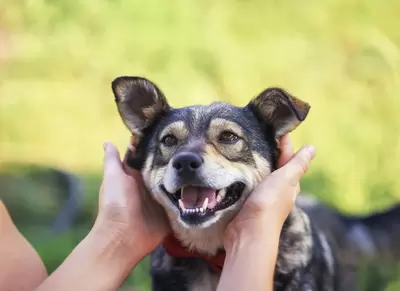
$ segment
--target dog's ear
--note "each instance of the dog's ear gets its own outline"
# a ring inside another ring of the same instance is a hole
[[[274,128],[277,138],[293,130],[303,121],[304,121],[310,109],[310,105],[289,94],[285,90],[278,88],[268,88],[262,92],[246,106],[255,113],[260,122],[271,125]]]
[[[167,112],[170,108],[165,97],[155,84],[145,78],[137,77],[131,77],[123,76],[115,79],[112,83],[112,88],[120,115],[124,123],[135,136],[141,136],[144,130],[153,124],[163,113]]]

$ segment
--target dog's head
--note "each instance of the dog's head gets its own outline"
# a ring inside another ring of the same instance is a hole
[[[263,177],[275,169],[277,157],[279,153],[277,139],[297,127],[307,116],[310,106],[279,88],[270,88],[265,90],[244,107],[238,107],[224,103],[216,103],[206,106],[194,106],[176,109],[172,108],[159,88],[148,80],[138,77],[119,77],[113,81],[112,87],[119,112],[126,126],[139,140],[133,161],[141,170],[146,185],[152,195],[165,209],[171,220],[178,221],[181,226],[187,228],[206,228],[225,217],[233,217],[238,211],[250,192]]]

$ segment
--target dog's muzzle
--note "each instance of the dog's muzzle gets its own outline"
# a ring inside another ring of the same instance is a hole
[[[204,162],[203,158],[197,153],[189,152],[183,152],[176,155],[171,162],[172,167],[170,169],[174,178],[175,186],[172,190],[163,184],[162,189],[174,205],[180,210],[181,218],[188,223],[193,224],[198,224],[213,216],[216,212],[227,208],[237,202],[240,198],[242,193],[245,188],[245,184],[241,182],[230,181],[222,181],[219,187],[210,184],[210,179],[205,178],[208,173],[205,173]]]

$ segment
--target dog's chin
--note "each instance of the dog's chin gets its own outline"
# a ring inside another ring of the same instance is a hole
[[[214,189],[201,186],[186,186],[173,193],[168,192],[164,186],[161,187],[163,191],[179,213],[181,222],[185,226],[191,228],[200,228],[207,227],[219,220],[222,214],[234,208],[239,204],[246,186],[243,182],[235,182],[227,187],[220,189]]]

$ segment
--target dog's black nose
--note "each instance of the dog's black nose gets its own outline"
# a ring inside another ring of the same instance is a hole
[[[185,176],[187,175],[189,176],[195,173],[201,166],[203,162],[203,160],[199,154],[193,153],[178,153],[174,158],[173,163],[172,165],[179,175]]]

